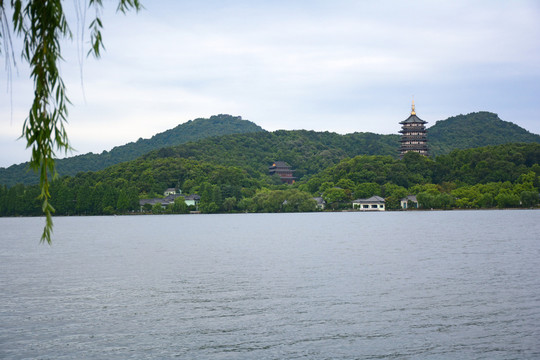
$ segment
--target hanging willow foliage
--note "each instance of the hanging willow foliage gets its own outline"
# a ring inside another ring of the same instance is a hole
[[[42,202],[42,209],[47,221],[40,241],[51,244],[51,235],[53,227],[52,216],[54,209],[50,203],[50,180],[56,176],[54,157],[56,151],[69,151],[70,147],[65,126],[67,122],[69,100],[67,96],[66,87],[59,72],[59,64],[62,59],[61,42],[65,39],[71,39],[72,35],[63,8],[61,0],[12,0],[8,3],[0,0],[0,51],[5,51],[7,71],[11,60],[15,61],[10,30],[5,8],[10,8],[13,14],[12,21],[14,33],[22,39],[22,59],[29,64],[34,85],[34,98],[28,116],[24,122],[21,138],[26,138],[27,148],[31,148],[30,167],[39,174],[41,192],[39,197]],[[89,26],[91,43],[88,54],[98,58],[103,47],[101,31],[103,27],[99,14],[103,6],[102,0],[90,0],[86,6],[95,9],[95,17]],[[139,11],[141,7],[139,0],[119,0],[117,10],[123,13],[132,9]]]

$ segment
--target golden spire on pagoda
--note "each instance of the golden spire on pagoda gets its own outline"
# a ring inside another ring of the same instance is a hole
[[[415,108],[414,100],[414,96],[413,95],[412,104],[412,108],[411,115],[416,115]]]

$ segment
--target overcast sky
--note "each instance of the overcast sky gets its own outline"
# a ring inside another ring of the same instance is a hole
[[[67,129],[75,155],[90,152],[98,153],[140,138],[147,138],[192,119],[225,113],[251,120],[267,130],[288,129],[305,129],[343,133],[359,132],[396,133],[400,130],[399,122],[408,117],[413,95],[418,116],[427,121],[429,126],[447,117],[479,111],[490,111],[536,134],[540,134],[540,1],[480,0],[424,1],[258,0],[170,1],[141,0],[146,8],[138,14],[116,15],[114,4],[107,1],[103,15],[105,51],[99,61],[88,57],[80,66],[77,41],[64,44],[65,61],[61,70],[72,102]],[[30,155],[19,136],[31,102],[32,84],[26,67],[20,61],[13,76],[10,93],[4,66],[0,72],[0,167],[27,161]],[[71,27],[76,36],[77,20],[71,16]],[[66,1],[67,12],[72,12],[72,1]],[[84,40],[84,54],[88,49],[88,35]]]

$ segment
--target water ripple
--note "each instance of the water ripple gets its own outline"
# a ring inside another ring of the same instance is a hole
[[[538,211],[454,211],[374,214],[273,214],[192,216],[85,217],[59,218],[56,223],[55,243],[52,248],[36,245],[42,223],[33,219],[0,219],[0,226],[5,229],[0,256],[0,358],[11,359],[149,359],[153,358],[226,359],[429,359],[453,358],[502,359],[540,358],[540,257],[540,224]],[[401,231],[412,223],[422,224],[422,237]]]

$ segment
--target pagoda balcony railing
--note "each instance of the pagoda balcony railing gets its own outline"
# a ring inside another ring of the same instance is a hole
[[[424,129],[425,127],[425,125],[423,124],[404,124],[403,126],[402,124],[402,129]]]
[[[429,152],[428,149],[401,149],[398,151],[402,154],[406,153],[407,152],[414,152],[423,153],[427,153]]]
[[[409,146],[422,145],[426,145],[427,147],[427,141],[418,141],[414,142],[408,141],[402,141],[401,144],[401,146]]]
[[[409,133],[421,133],[425,134],[426,132],[426,130],[424,129],[420,129],[417,128],[413,129],[403,129],[398,132],[404,134]]]
[[[406,145],[411,144],[409,145],[416,144],[423,144],[427,143],[427,140],[413,139],[409,139],[407,140],[401,140],[399,141],[403,144],[401,145]]]
[[[427,141],[427,136],[414,135],[412,136],[402,136],[400,140],[400,142],[413,141]]]
[[[400,147],[400,151],[421,150],[425,150],[426,152],[428,148],[427,145],[411,145],[409,146],[404,146]]]
[[[403,143],[399,146],[403,148],[406,147],[427,147],[427,142],[420,142],[416,143]]]

